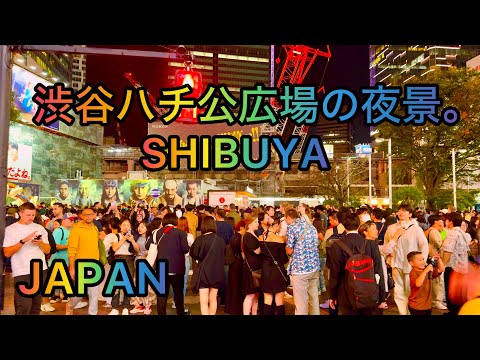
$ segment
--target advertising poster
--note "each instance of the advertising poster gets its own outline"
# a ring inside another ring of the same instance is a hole
[[[22,120],[26,122],[31,122],[37,111],[38,106],[32,99],[35,93],[34,87],[40,83],[46,86],[51,86],[53,84],[34,74],[16,65],[14,65],[12,69],[12,89],[16,95],[14,103],[16,108],[20,111]],[[59,129],[59,122],[57,121],[47,126],[49,128],[58,131]]]
[[[9,206],[19,206],[26,202],[30,202],[37,206],[39,202],[40,185],[36,184],[15,182],[16,181],[9,181],[7,184],[7,195],[6,204]]]
[[[16,180],[29,181],[31,180],[32,158],[32,146],[13,141],[9,143],[8,150],[8,159],[7,163],[8,179]]]

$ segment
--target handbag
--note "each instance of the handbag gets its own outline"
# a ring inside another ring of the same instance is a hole
[[[195,269],[192,276],[191,283],[191,290],[197,293],[199,292],[200,282],[200,275],[203,270],[204,265],[206,260],[211,252],[217,238],[217,236],[215,236],[213,241],[205,257]]]
[[[153,241],[149,248],[146,259],[151,266],[154,268],[158,253],[158,246],[163,237],[174,227],[170,226],[165,229],[160,238],[157,242],[155,241],[156,237],[156,233],[157,233],[159,229],[154,230],[152,234]]]
[[[247,265],[252,275],[253,280],[253,284],[255,289],[260,288],[261,284],[262,270],[261,268],[256,270],[252,270],[246,258],[245,257],[245,262]]]
[[[262,269],[252,270],[252,268],[250,266],[243,250],[243,237],[242,235],[241,243],[242,253],[242,257],[247,265],[252,275],[253,280],[253,284],[255,289],[260,288],[261,284]]]
[[[108,261],[107,262],[107,257],[103,240],[99,239],[98,240],[99,256],[99,260],[102,265],[106,265]]]

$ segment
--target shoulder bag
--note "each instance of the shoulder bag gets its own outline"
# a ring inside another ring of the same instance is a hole
[[[260,288],[261,283],[262,269],[252,270],[252,268],[250,266],[243,250],[243,237],[245,234],[242,237],[241,241],[242,257],[243,257],[245,262],[251,273],[253,278],[253,282],[254,288]]]
[[[154,241],[156,240],[156,235],[159,229],[153,230],[152,235],[153,241],[149,248],[146,259],[151,266],[154,268],[158,253],[158,246],[163,237],[174,227],[170,226],[165,229],[160,238],[158,241]]]

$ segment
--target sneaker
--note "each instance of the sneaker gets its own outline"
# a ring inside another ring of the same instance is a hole
[[[447,310],[448,308],[443,303],[438,301],[434,301],[433,303],[432,301],[432,307],[438,309],[443,310]]]
[[[149,305],[145,306],[144,312],[143,310],[144,315],[150,315],[152,312],[151,307],[152,306]]]
[[[75,305],[74,309],[80,309],[86,307],[88,304],[88,302],[81,301],[79,302],[78,302],[76,306]]]
[[[329,307],[329,299],[327,299],[324,303],[320,304],[320,308],[324,309],[328,309]]]
[[[45,304],[41,304],[41,311],[46,312],[51,312],[55,311],[55,308],[54,307],[49,304],[51,303],[43,303]]]
[[[53,304],[60,301],[61,300],[59,296],[55,295],[50,298],[50,303]]]
[[[320,293],[322,294],[327,292],[327,290],[325,287],[321,289]]]
[[[144,312],[145,308],[145,307],[141,305],[136,305],[138,306],[134,306],[136,307],[130,311],[131,314],[142,313]]]
[[[294,297],[293,296],[289,294],[289,293],[285,291],[284,294],[284,296],[286,299],[290,299]]]
[[[112,305],[110,303],[106,303],[102,306],[105,308],[112,308]]]
[[[108,315],[119,315],[119,311],[116,309],[112,309]]]
[[[70,299],[67,297],[64,298],[60,301],[63,303],[68,303]]]
[[[172,309],[176,309],[176,306],[174,302],[172,302]]]
[[[186,307],[184,307],[184,313],[187,315],[191,314],[190,313],[189,309]]]
[[[126,308],[125,307],[122,311],[122,315],[129,315],[129,310]]]

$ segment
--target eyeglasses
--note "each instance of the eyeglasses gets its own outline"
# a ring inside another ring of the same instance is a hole
[[[96,214],[92,213],[89,213],[85,214],[82,215],[86,216],[93,216]]]

